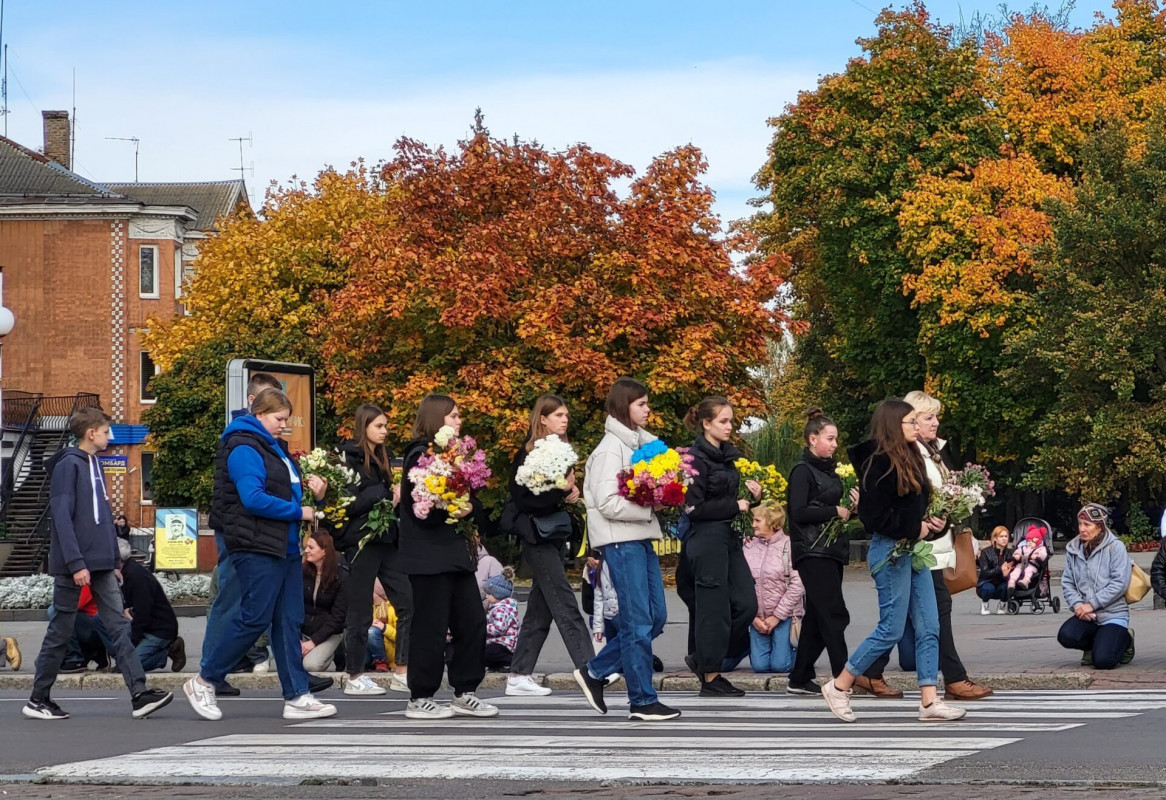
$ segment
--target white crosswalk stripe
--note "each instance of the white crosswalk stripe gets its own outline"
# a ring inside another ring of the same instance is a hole
[[[674,694],[664,700],[684,710],[681,718],[660,724],[627,721],[625,708],[610,702],[606,718],[593,713],[579,695],[490,699],[503,710],[498,719],[406,720],[403,700],[389,699],[382,705],[339,701],[340,717],[284,725],[275,733],[226,735],[109,758],[57,765],[38,770],[43,777],[58,780],[182,780],[267,781],[350,779],[470,778],[603,781],[607,780],[841,782],[877,782],[905,779],[950,760],[1013,744],[1030,734],[1063,732],[1099,720],[1126,718],[1166,707],[1166,691],[1067,692],[1004,692],[968,707],[968,717],[958,723],[924,723],[916,720],[918,697],[893,700],[854,697],[853,707],[860,721],[849,725],[834,720],[819,699],[756,693],[731,702]],[[246,706],[229,701],[223,705],[227,715]]]

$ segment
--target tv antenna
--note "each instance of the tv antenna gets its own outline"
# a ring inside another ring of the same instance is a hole
[[[140,139],[136,137],[104,137],[108,140],[126,141],[134,143],[134,161],[135,165],[134,182],[138,183],[139,143]]]
[[[234,137],[229,139],[229,141],[238,142],[239,150],[239,167],[232,168],[232,171],[239,171],[241,180],[248,171],[254,177],[254,162],[252,161],[249,167],[245,165],[244,158],[243,143],[246,142],[249,149],[253,147],[253,136],[250,131],[247,137]]]
[[[0,79],[0,117],[3,117],[4,136],[7,137],[8,133],[8,114],[9,116],[7,85],[7,72],[8,60],[7,58],[8,46],[3,40],[4,0],[0,0],[0,43],[3,43],[2,52],[3,63],[2,76]]]

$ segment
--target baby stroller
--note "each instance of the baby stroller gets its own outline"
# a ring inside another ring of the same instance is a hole
[[[1012,540],[1009,546],[1013,551],[1025,538],[1030,527],[1044,528],[1043,546],[1047,549],[1049,558],[1039,565],[1039,571],[1032,579],[1028,588],[1017,587],[1008,591],[1006,606],[1007,614],[1017,615],[1025,603],[1029,603],[1031,614],[1042,614],[1048,604],[1055,613],[1059,613],[1062,599],[1052,594],[1049,566],[1054,549],[1053,542],[1052,525],[1039,518],[1023,518],[1017,522],[1012,531]],[[1013,569],[1023,569],[1027,564],[1027,558],[1020,563],[1014,563]]]

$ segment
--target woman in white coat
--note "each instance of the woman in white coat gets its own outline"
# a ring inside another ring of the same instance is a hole
[[[587,460],[583,492],[587,515],[587,531],[591,547],[601,550],[619,600],[616,633],[593,660],[573,673],[589,704],[602,715],[607,711],[602,693],[610,677],[622,672],[627,688],[631,720],[662,721],[680,716],[680,712],[661,703],[652,685],[652,641],[662,632],[667,619],[664,589],[654,542],[663,536],[653,508],[637,505],[618,493],[618,472],[630,467],[632,452],[657,438],[643,429],[650,412],[647,388],[632,378],[619,378],[607,394],[605,436]]]

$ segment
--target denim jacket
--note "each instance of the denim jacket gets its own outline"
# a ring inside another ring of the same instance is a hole
[[[1066,562],[1061,581],[1061,587],[1066,602],[1071,609],[1082,603],[1089,603],[1094,609],[1099,624],[1116,619],[1128,619],[1130,614],[1125,595],[1131,576],[1131,561],[1123,543],[1109,531],[1087,559],[1084,552],[1084,546],[1079,537],[1073,539],[1066,547]]]

